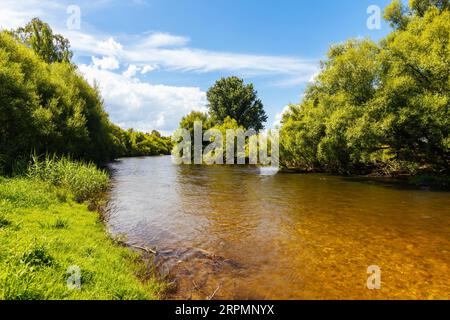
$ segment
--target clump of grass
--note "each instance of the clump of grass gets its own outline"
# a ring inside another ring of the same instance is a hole
[[[36,246],[25,252],[22,257],[21,262],[26,265],[33,266],[51,266],[53,263],[53,257],[48,254],[46,249],[42,246]]]
[[[38,282],[35,275],[32,270],[27,266],[23,266],[10,265],[6,267],[5,274],[0,274],[0,299],[7,300],[39,300],[43,298],[43,297],[39,289]]]
[[[64,157],[59,158],[47,156],[41,160],[38,156],[33,156],[27,171],[29,177],[47,181],[56,186],[65,188],[71,192],[74,196],[75,201],[79,202],[83,202],[87,200],[93,199],[100,193],[106,191],[108,187],[109,177],[106,171],[97,168],[96,164],[72,161],[70,158]]]
[[[58,218],[52,226],[52,228],[59,229],[66,229],[70,226],[69,225],[68,221],[64,219]]]
[[[69,223],[67,219],[57,218],[56,221],[47,223],[44,223],[40,221],[37,223],[39,224],[41,228],[46,229],[68,229],[69,225]]]
[[[2,228],[7,227],[11,225],[11,221],[10,221],[4,217],[0,216],[0,228]]]

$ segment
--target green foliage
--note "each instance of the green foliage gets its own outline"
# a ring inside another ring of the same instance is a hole
[[[209,111],[214,121],[221,123],[228,117],[236,120],[239,125],[248,129],[252,128],[258,131],[264,128],[263,123],[267,121],[267,116],[264,110],[261,100],[257,98],[257,93],[254,89],[253,84],[245,85],[242,79],[235,77],[229,77],[218,80],[213,87],[208,90],[207,95],[209,106]]]
[[[75,159],[81,159],[101,164],[116,157],[127,156],[168,154],[171,148],[170,139],[161,136],[156,132],[149,134],[131,131],[125,131],[110,123],[98,88],[89,85],[70,61],[71,55],[68,40],[54,34],[49,26],[38,19],[33,19],[28,25],[13,32],[0,31],[0,173],[12,173],[28,162],[31,153],[69,155]]]
[[[450,11],[431,5],[423,15],[410,13],[405,24],[377,44],[367,40],[352,40],[331,48],[327,60],[322,63],[322,72],[307,90],[304,100],[298,105],[292,105],[289,112],[284,115],[281,133],[281,158],[283,166],[308,171],[325,171],[339,173],[362,173],[378,171],[382,173],[415,173],[421,170],[431,170],[435,172],[448,172],[450,163],[450,43]],[[399,3],[394,2],[390,9],[398,7]]]
[[[132,129],[124,130],[117,126],[111,124],[111,130],[114,143],[114,157],[131,156],[145,156],[168,155],[172,148],[172,142],[170,137],[164,137],[157,131],[152,131],[152,133],[147,133],[137,132]]]
[[[384,17],[386,21],[390,22],[391,27],[401,29],[405,28],[408,22],[408,16],[406,15],[407,11],[401,0],[393,0],[393,2],[387,6],[384,13]]]
[[[442,11],[449,8],[449,0],[409,0],[409,6],[411,9],[412,13],[417,15],[421,17],[423,17],[427,11],[430,7],[435,7]]]
[[[26,251],[23,255],[20,261],[23,264],[30,266],[36,266],[34,267],[43,266],[51,266],[53,263],[54,258],[50,256],[43,245],[41,245],[32,248]]]
[[[384,18],[388,21],[393,28],[400,29],[404,30],[407,26],[410,21],[416,17],[424,17],[428,10],[437,10],[441,11],[448,10],[450,6],[448,5],[450,4],[449,0],[409,0],[409,6],[404,5],[401,0],[393,0],[391,4],[386,7],[384,14]]]
[[[64,157],[63,158],[49,157],[48,156],[41,160],[33,155],[32,161],[27,171],[28,177],[50,182],[53,186],[61,187],[71,192],[74,196],[75,201],[81,202],[95,198],[98,194],[107,190],[109,182],[109,175],[103,170],[98,169],[95,164],[89,163],[75,162],[68,158]]]
[[[180,122],[179,128],[188,129],[193,135],[194,129],[194,122],[198,121],[202,122],[202,130],[207,130],[209,129],[216,124],[216,121],[211,118],[208,114],[201,112],[196,111],[192,111],[192,112],[182,118]]]
[[[98,163],[108,160],[111,156],[113,145],[109,132],[109,120],[103,108],[103,104],[98,90],[90,86],[77,72],[71,64],[65,62],[48,64],[37,57],[33,51],[20,44],[5,32],[0,32],[0,158],[4,171],[11,172],[13,162],[20,157],[28,157],[34,150],[37,154],[54,153],[65,155],[71,155],[75,158],[92,160]]]
[[[139,256],[128,249],[117,245],[110,238],[97,216],[88,210],[86,204],[75,203],[70,200],[61,202],[59,195],[63,190],[39,179],[19,178],[0,179],[0,300],[59,299],[157,299],[164,287],[151,276],[141,271],[146,266],[139,260]],[[68,271],[69,266],[78,266],[81,271],[81,290],[71,290],[67,288]]]
[[[211,130],[212,133],[216,132],[221,134],[223,149],[220,150],[223,152],[224,162],[226,161],[227,130],[233,130],[234,134],[240,131],[243,133],[247,133],[247,129],[237,123],[238,121],[228,116],[223,119],[223,121],[219,121],[205,113],[194,111],[183,117],[180,122],[179,129],[185,129],[189,131],[191,139],[191,160],[194,160],[194,123],[199,120],[202,124],[202,152],[215,140],[214,133],[208,142],[203,140],[206,131]],[[250,150],[249,149],[250,140],[249,136],[245,136],[245,154],[240,154],[238,155],[248,159]],[[215,155],[213,151],[204,155],[203,160],[207,163],[215,162],[211,159],[215,159]],[[236,158],[238,156],[237,141],[237,135],[234,138],[234,154]],[[258,134],[254,130],[252,135],[258,139]],[[179,141],[174,140],[175,143],[181,142],[181,137],[179,137]],[[271,141],[269,137],[268,141],[269,149]],[[249,130],[250,133],[253,130]],[[256,153],[259,150],[255,150]]]
[[[0,228],[2,228],[7,227],[11,225],[11,221],[10,221],[5,218],[1,216],[0,217]]]
[[[25,26],[12,31],[12,33],[19,41],[32,48],[42,60],[48,63],[61,62],[65,62],[69,63],[73,55],[73,54],[70,50],[70,45],[69,41],[59,34],[54,34],[49,25],[37,18],[34,18]]]

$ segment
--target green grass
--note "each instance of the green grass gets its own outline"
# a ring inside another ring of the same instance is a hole
[[[87,204],[78,204],[80,197],[74,197],[71,190],[79,190],[84,195],[86,189],[76,182],[77,176],[74,172],[63,173],[59,171],[55,176],[39,178],[0,178],[0,299],[157,299],[164,286],[157,282],[148,272],[138,254],[116,244],[109,236],[99,218],[99,213],[88,211]],[[67,285],[67,280],[70,275],[66,272],[70,266],[78,266],[81,271],[81,289],[70,290]],[[82,170],[84,180],[91,181],[92,177],[85,176],[90,169]],[[71,171],[78,166],[65,164]]]
[[[82,202],[94,198],[100,193],[107,190],[109,182],[109,177],[106,171],[98,169],[96,165],[92,163],[74,162],[70,158],[64,157],[60,158],[47,156],[41,160],[39,157],[33,156],[26,172],[27,176],[34,179],[38,179],[49,182],[54,185],[61,187],[73,194],[75,201]]]

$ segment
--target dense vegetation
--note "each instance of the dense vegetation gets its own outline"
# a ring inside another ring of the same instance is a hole
[[[0,178],[0,300],[49,299],[155,299],[160,294],[162,287],[150,274],[138,255],[128,249],[117,245],[108,235],[97,214],[89,211],[87,204],[80,204],[74,201],[92,194],[86,192],[82,186],[91,186],[90,192],[102,190],[105,186],[105,173],[97,172],[95,168],[77,164],[77,169],[72,162],[64,161],[50,163],[48,158],[44,163],[37,163],[30,170],[30,177]],[[66,285],[70,275],[68,271],[71,266],[79,267],[81,279],[81,289],[71,289]]]
[[[117,157],[128,156],[168,154],[171,148],[171,139],[162,137],[157,131],[148,134],[119,128],[111,123],[106,113],[98,88],[90,86],[83,78],[72,63],[69,42],[61,36],[53,34],[49,26],[38,19],[33,19],[26,27],[10,32],[0,31],[0,247],[0,299],[143,299],[156,298],[161,290],[160,286],[148,273],[139,256],[120,246],[110,239],[97,214],[90,211],[96,209],[103,199],[101,195],[109,186],[109,175],[96,166]],[[81,272],[81,289],[70,290],[65,283],[68,278],[67,269],[71,266],[78,266]],[[1,177],[13,174],[13,178]]]
[[[239,129],[244,133],[248,130],[252,130],[253,134],[258,134],[264,127],[264,123],[267,119],[261,100],[257,98],[257,93],[252,84],[245,84],[242,79],[234,76],[220,79],[207,91],[208,107],[208,113],[194,111],[183,117],[180,122],[179,129],[186,129],[190,131],[192,145],[191,156],[194,159],[194,122],[198,121],[202,122],[202,128],[203,134],[208,130],[213,130],[210,132],[220,132],[222,136],[222,144],[224,148],[218,148],[217,151],[222,151],[224,160],[226,157],[225,147],[227,143],[226,136],[226,131],[230,129],[235,131]],[[212,150],[202,159],[207,163],[215,162],[216,158],[219,162],[220,157],[216,157],[214,150]],[[202,152],[215,140],[214,136],[208,141],[203,141],[202,146]],[[249,137],[246,137],[245,144],[247,159],[249,154]],[[174,152],[178,154],[182,151],[175,148]],[[175,143],[181,141],[180,135],[176,140]],[[237,141],[237,137],[234,141],[236,147]],[[237,149],[235,148],[235,157]]]
[[[163,137],[158,131],[154,130],[150,133],[145,133],[133,130],[134,129],[124,130],[115,125],[111,125],[111,130],[114,148],[114,157],[133,156],[139,156],[166,155],[170,154],[172,147],[172,142],[171,137]]]
[[[28,25],[13,32],[0,31],[0,172],[11,173],[16,162],[22,159],[28,160],[31,154],[48,154],[69,155],[76,159],[84,159],[99,164],[120,156],[169,154],[171,139],[163,138],[156,131],[149,135],[131,130],[125,131],[111,123],[104,109],[104,104],[98,89],[89,85],[79,73],[76,66],[70,62],[71,54],[68,41],[59,35],[54,35],[49,26],[37,19],[33,19]]]
[[[308,88],[302,103],[291,106],[283,118],[280,138],[282,153],[281,160],[285,167],[308,171],[324,171],[345,174],[349,173],[414,174],[421,172],[449,174],[450,168],[450,14],[448,0],[412,0],[408,8],[396,0],[385,10],[385,17],[394,27],[394,31],[378,43],[367,40],[352,40],[333,46],[328,53],[328,59],[322,63],[322,71]]]

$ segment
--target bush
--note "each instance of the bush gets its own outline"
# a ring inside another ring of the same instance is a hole
[[[108,173],[104,170],[98,169],[96,165],[92,163],[76,162],[67,157],[60,158],[47,156],[42,160],[35,156],[33,156],[27,171],[28,177],[47,181],[56,186],[65,188],[71,192],[74,196],[75,201],[81,202],[95,198],[100,193],[106,191],[108,187],[109,177]]]
[[[378,43],[367,40],[352,40],[333,46],[328,53],[328,58],[322,62],[322,70],[306,91],[303,101],[298,105],[292,105],[284,115],[280,134],[282,162],[285,167],[307,171],[323,171],[341,174],[366,174],[376,172],[415,174],[418,170],[450,175],[450,54],[450,11],[448,7],[429,5],[422,15],[417,15],[415,9],[409,14],[407,21],[394,23],[403,25]],[[389,8],[387,16],[393,21],[392,8],[398,7],[400,2]]]

